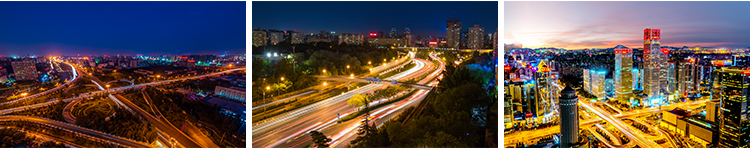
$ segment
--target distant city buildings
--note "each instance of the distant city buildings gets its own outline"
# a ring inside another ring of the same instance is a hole
[[[339,44],[345,43],[351,45],[359,45],[363,44],[363,42],[364,36],[361,34],[343,34],[339,35]]]
[[[12,62],[12,66],[15,73],[16,80],[23,81],[38,81],[37,68],[36,70],[35,62],[34,60],[30,58],[26,58],[21,61],[16,61]]]
[[[407,46],[408,42],[408,40],[404,38],[367,38],[366,40],[368,44],[370,44],[376,46],[386,46],[391,47],[389,46],[403,47]]]

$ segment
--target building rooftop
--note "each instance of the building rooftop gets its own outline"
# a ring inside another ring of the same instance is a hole
[[[226,109],[232,112],[240,114],[247,114],[245,113],[246,109],[246,105],[244,104],[233,101],[228,100],[216,97],[208,97],[203,100],[205,101],[212,104],[216,104],[221,107]]]

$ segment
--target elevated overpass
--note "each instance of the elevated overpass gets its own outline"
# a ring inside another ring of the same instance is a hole
[[[361,82],[365,83],[370,82],[363,78],[359,78],[355,77],[354,78],[350,77],[340,76],[318,76],[316,77],[320,80],[327,81],[346,81],[357,82]],[[397,82],[397,84],[390,83],[393,81],[391,80],[383,80],[382,84],[385,85],[407,85],[412,87],[415,88],[427,90],[431,90],[433,87],[421,84],[409,83]]]

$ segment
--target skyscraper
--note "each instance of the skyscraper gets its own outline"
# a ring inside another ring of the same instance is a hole
[[[614,80],[615,98],[619,103],[624,104],[630,100],[632,96],[633,87],[632,86],[632,69],[633,65],[632,50],[630,49],[615,49],[615,63]]]
[[[606,70],[605,72],[603,69],[597,70],[599,71],[589,70],[591,71],[590,75],[591,75],[591,89],[590,93],[597,97],[599,100],[603,100],[606,97],[605,90]]]
[[[578,98],[576,94],[576,90],[572,89],[569,85],[562,90],[559,98],[560,102],[560,112],[559,110],[561,122],[560,124],[561,138],[561,147],[564,148],[570,147],[577,142],[579,133],[578,129],[579,123],[577,103],[578,102]]]
[[[458,48],[460,43],[461,35],[461,27],[462,25],[458,18],[451,18],[447,21],[446,38],[447,46],[453,48]]]
[[[15,75],[16,79],[20,81],[33,80],[37,80],[38,74],[37,76],[37,71],[35,66],[35,62],[33,59],[27,58],[21,61],[15,61],[11,63],[14,71],[15,71]]]
[[[664,53],[660,51],[660,29],[656,29],[646,28],[644,31],[644,46],[643,50],[644,60],[643,58],[644,66],[643,70],[644,72],[643,77],[644,81],[643,85],[643,89],[644,94],[648,95],[647,103],[652,103],[651,101],[660,97],[662,95],[660,94],[662,87],[662,73],[663,64],[662,62],[666,63],[666,60],[662,60]]]
[[[719,129],[720,133],[719,147],[736,148],[744,148],[748,147],[748,141],[750,141],[750,136],[748,132],[750,129],[750,120],[747,119],[748,114],[747,109],[747,102],[750,94],[748,94],[750,82],[749,75],[750,77],[750,71],[734,67],[723,67],[721,74],[721,102],[720,125]]]
[[[474,25],[474,27],[470,27],[469,29],[469,33],[468,40],[469,46],[467,46],[471,49],[481,49],[483,45],[484,41],[484,36],[483,38],[484,33],[484,29],[483,27],[479,27],[479,25]]]

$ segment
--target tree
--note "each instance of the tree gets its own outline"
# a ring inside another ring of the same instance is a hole
[[[328,148],[329,146],[329,144],[328,143],[333,140],[329,138],[322,133],[317,131],[311,131],[310,133],[313,141],[316,145],[317,147],[322,148]]]
[[[347,105],[358,108],[363,106],[366,107],[369,103],[370,101],[368,97],[362,94],[355,94],[354,96],[350,98],[347,102]]]

